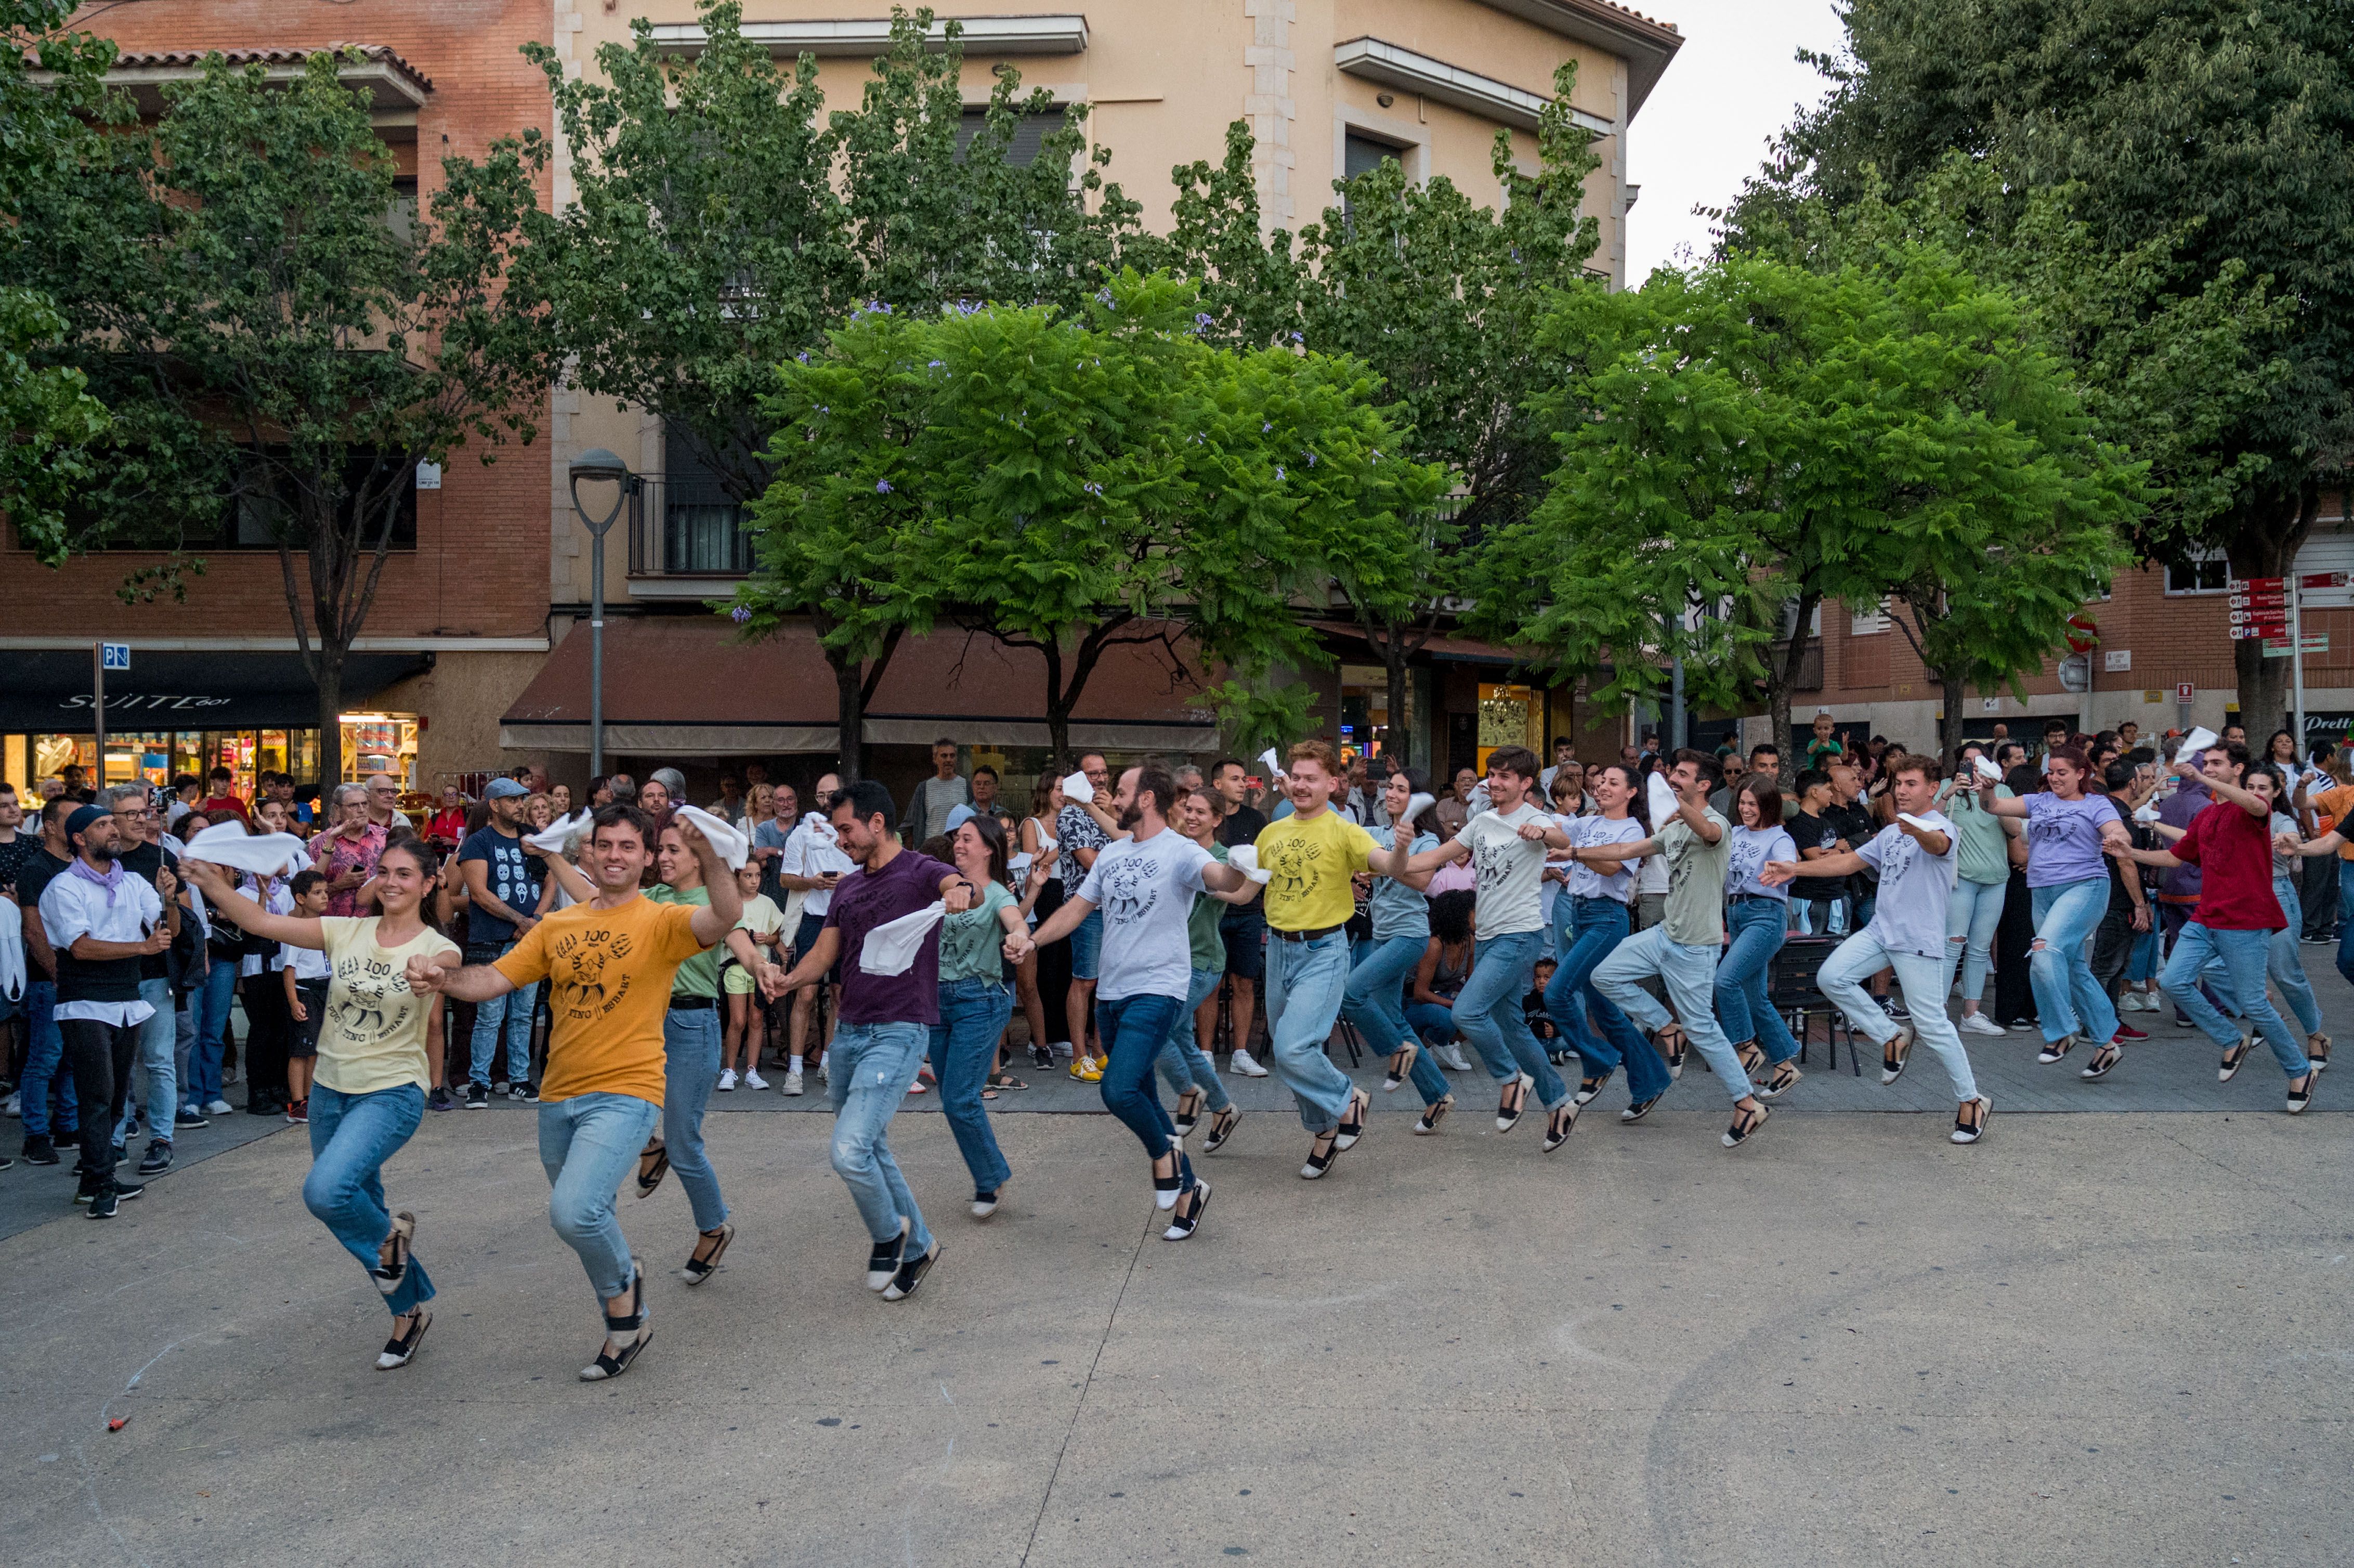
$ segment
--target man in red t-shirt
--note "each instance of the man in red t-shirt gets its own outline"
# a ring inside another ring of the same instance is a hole
[[[2253,1033],[2243,1035],[2200,991],[2199,980],[2210,965],[2220,961],[2240,1012],[2253,1032],[2262,1033],[2288,1078],[2287,1112],[2299,1113],[2309,1104],[2317,1069],[2266,995],[2266,967],[2273,935],[2287,924],[2273,883],[2271,817],[2286,801],[2287,790],[2279,771],[2268,763],[2251,766],[2244,745],[2209,747],[2200,768],[2179,759],[2173,769],[2182,779],[2202,781],[2213,800],[2180,833],[2160,823],[2158,832],[2172,839],[2168,851],[2138,850],[2111,845],[2108,853],[2164,868],[2190,863],[2201,871],[2200,897],[2195,917],[2182,927],[2160,980],[2177,1006],[2224,1050],[2218,1077],[2230,1082],[2253,1047]]]
[[[217,766],[209,773],[211,794],[198,806],[211,820],[217,821],[225,814],[230,814],[250,825],[249,805],[233,790],[234,774],[228,767]]]

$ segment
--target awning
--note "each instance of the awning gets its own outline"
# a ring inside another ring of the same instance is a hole
[[[609,620],[604,644],[606,750],[610,753],[688,757],[838,751],[836,683],[812,630],[794,626],[762,642],[740,643],[728,622],[697,616]],[[1044,660],[1034,651],[1009,649],[984,636],[944,631],[902,640],[866,713],[866,743],[925,745],[946,734],[966,744],[1047,747]],[[1120,749],[1214,750],[1218,731],[1189,647],[1182,665],[1158,645],[1120,645],[1107,651],[1091,676],[1070,728],[1074,746]],[[588,750],[589,630],[577,622],[500,723],[502,747],[575,752]]]
[[[319,720],[317,689],[299,653],[159,652],[143,650],[133,641],[130,670],[106,674],[106,721],[111,733],[314,727]],[[0,730],[39,733],[92,732],[92,660],[89,651],[32,650],[8,653],[6,679],[0,681]],[[376,693],[430,666],[429,657],[412,653],[352,653],[345,663],[344,694],[346,706],[364,704]]]
[[[1520,656],[1501,646],[1467,638],[1432,633],[1414,655],[1436,662],[1457,662],[1505,667],[1523,662]],[[1368,658],[1373,657],[1371,645],[1362,627],[1352,622],[1337,620],[1320,620],[1310,623],[1329,638],[1349,640],[1364,648]]]

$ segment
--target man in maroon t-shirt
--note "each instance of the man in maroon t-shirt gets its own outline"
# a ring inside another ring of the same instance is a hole
[[[2200,990],[2200,974],[2219,960],[2240,1011],[2253,1032],[2262,1033],[2288,1078],[2287,1112],[2300,1113],[2309,1103],[2315,1073],[2292,1028],[2283,1021],[2265,993],[2271,934],[2287,923],[2273,885],[2271,814],[2287,795],[2280,774],[2268,763],[2251,766],[2244,745],[2209,747],[2200,770],[2179,759],[2173,769],[2183,780],[2200,780],[2213,800],[2181,832],[2159,823],[2158,832],[2172,839],[2168,851],[2108,847],[2109,854],[2163,868],[2195,864],[2201,874],[2196,916],[2182,927],[2160,980],[2163,991],[2224,1051],[2218,1077],[2230,1082],[2253,1047],[2253,1033],[2243,1035]]]

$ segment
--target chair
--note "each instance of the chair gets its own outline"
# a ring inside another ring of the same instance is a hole
[[[1799,1045],[1799,1061],[1805,1063],[1813,1017],[1818,1011],[1825,1017],[1828,1065],[1835,1073],[1840,1035],[1847,1034],[1851,1073],[1860,1076],[1862,1065],[1855,1045],[1855,1032],[1840,1011],[1820,993],[1818,977],[1820,968],[1839,944],[1837,938],[1795,935],[1788,938],[1772,963],[1767,986],[1768,1001],[1782,1015]]]

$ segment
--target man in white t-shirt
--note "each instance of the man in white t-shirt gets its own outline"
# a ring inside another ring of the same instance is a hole
[[[856,867],[841,847],[829,818],[832,799],[842,789],[838,774],[828,773],[818,779],[811,793],[811,808],[793,825],[776,861],[775,881],[789,894],[801,895],[800,918],[792,944],[795,957],[807,953],[816,942],[839,880]],[[788,1074],[780,1093],[797,1097],[804,1092],[803,1071],[818,988],[811,986],[794,991],[790,1020]],[[821,1081],[826,1073],[824,1053],[840,1011],[841,990],[839,971],[830,977],[827,1038],[818,1044]]]
[[[1817,981],[1823,994],[1839,1005],[1853,1027],[1880,1044],[1883,1053],[1882,1083],[1893,1084],[1903,1074],[1916,1039],[1937,1056],[1951,1080],[1959,1107],[1951,1141],[1972,1144],[1983,1136],[1992,1102],[1977,1089],[1964,1043],[1946,1011],[1945,993],[1952,980],[1946,913],[1956,874],[1956,834],[1952,821],[1934,809],[1937,768],[1924,758],[1894,754],[1885,763],[1899,817],[1856,851],[1808,862],[1808,874],[1840,876],[1870,868],[1879,873],[1879,892],[1872,918],[1864,929],[1848,938],[1822,965]],[[1902,1022],[1890,1019],[1862,988],[1866,979],[1891,966],[1906,994],[1911,1018]],[[1797,862],[1772,862],[1761,872],[1761,881],[1779,885],[1801,874]]]
[[[1129,835],[1103,846],[1078,888],[1034,933],[1008,936],[1005,956],[1018,965],[1038,945],[1064,938],[1098,908],[1102,912],[1099,965],[1095,997],[1097,1030],[1108,1056],[1099,1085],[1103,1103],[1139,1138],[1151,1160],[1157,1206],[1174,1211],[1165,1239],[1181,1240],[1193,1233],[1209,1195],[1209,1185],[1195,1179],[1173,1124],[1159,1099],[1153,1069],[1156,1058],[1185,1008],[1192,978],[1188,921],[1197,894],[1240,891],[1248,879],[1184,835],[1169,830],[1164,812],[1178,792],[1167,769],[1155,766],[1124,770],[1111,805],[1119,828]]]
[[[1523,1006],[1538,959],[1552,956],[1540,889],[1547,855],[1545,842],[1522,832],[1552,818],[1533,799],[1541,771],[1537,757],[1523,747],[1507,747],[1491,753],[1484,790],[1491,804],[1470,816],[1452,841],[1416,854],[1393,847],[1373,869],[1397,878],[1427,874],[1469,856],[1475,874],[1475,964],[1452,1008],[1455,1024],[1501,1086],[1497,1129],[1507,1132],[1517,1123],[1532,1088],[1549,1115],[1543,1150],[1554,1151],[1565,1141],[1576,1118],[1572,1090],[1556,1072],[1530,1027]]]

